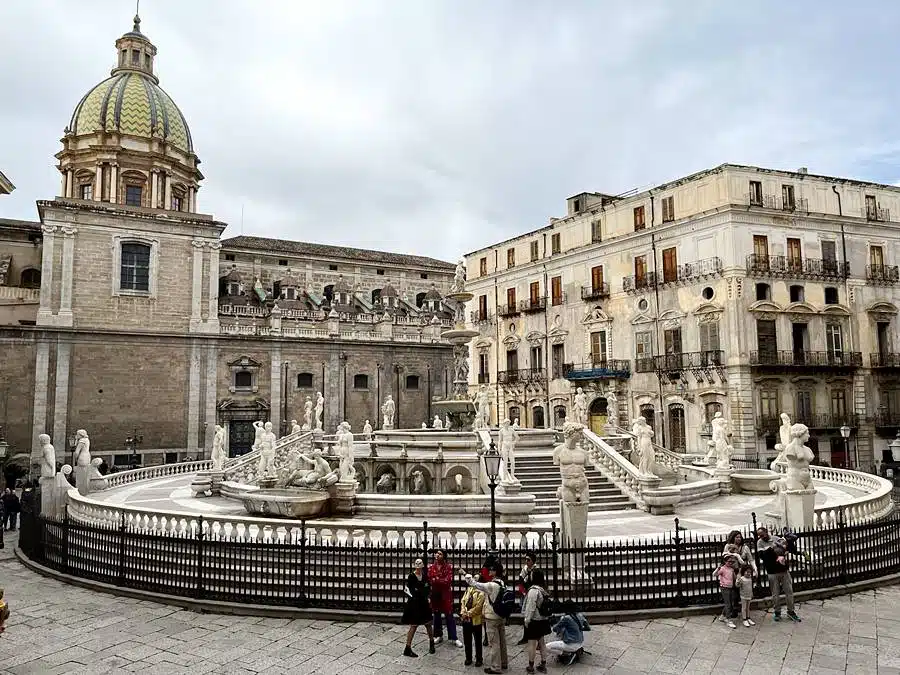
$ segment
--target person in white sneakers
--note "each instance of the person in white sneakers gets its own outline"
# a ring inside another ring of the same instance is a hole
[[[714,578],[718,581],[723,601],[723,612],[721,616],[729,628],[736,628],[734,620],[737,616],[737,588],[736,584],[740,562],[739,556],[732,553],[726,553],[723,557],[722,563],[714,570]]]
[[[754,568],[748,564],[744,564],[741,569],[741,573],[736,582],[739,593],[741,605],[741,614],[744,626],[749,627],[756,624],[750,617],[750,604],[753,598],[753,576]]]

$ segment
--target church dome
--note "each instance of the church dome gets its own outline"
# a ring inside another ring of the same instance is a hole
[[[67,130],[76,135],[89,134],[99,130],[146,138],[156,138],[161,139],[187,153],[193,153],[193,145],[189,128],[183,115],[169,95],[155,82],[155,78],[146,72],[131,70],[123,70],[106,79],[88,91],[75,108]]]

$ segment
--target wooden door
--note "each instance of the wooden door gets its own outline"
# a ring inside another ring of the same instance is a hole
[[[252,421],[233,420],[229,422],[229,457],[236,457],[247,453],[250,451],[255,440],[255,432]]]
[[[535,306],[539,303],[540,295],[540,282],[531,282],[530,287],[530,302],[531,306]]]
[[[603,267],[602,265],[596,266],[591,269],[592,290],[596,293],[597,292],[602,291],[604,283],[604,274]]]
[[[787,238],[787,259],[789,268],[794,269],[799,269],[802,265],[802,261],[801,240],[798,238]]]

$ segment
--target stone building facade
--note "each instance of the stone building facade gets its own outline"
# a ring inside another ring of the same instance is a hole
[[[0,287],[0,423],[13,450],[36,449],[38,434],[50,433],[61,461],[72,448],[74,431],[85,427],[92,440],[92,453],[114,464],[148,464],[204,456],[211,448],[215,424],[225,425],[231,454],[249,451],[254,420],[268,420],[284,434],[293,418],[302,422],[305,398],[325,394],[324,427],[329,434],[344,418],[359,432],[367,419],[378,429],[380,400],[391,393],[397,404],[396,424],[417,427],[431,416],[430,401],[447,393],[453,353],[440,336],[452,316],[442,297],[452,282],[454,265],[431,258],[253,237],[220,238],[226,225],[197,210],[197,195],[202,177],[187,122],[154,75],[155,46],[142,34],[137,16],[133,28],[116,42],[117,58],[111,77],[87,92],[71,117],[59,155],[60,197],[37,203],[40,222],[0,220],[0,261],[6,261]]]
[[[781,411],[810,426],[819,460],[841,466],[873,463],[897,432],[900,421],[900,362],[898,336],[900,229],[892,215],[900,214],[900,188],[861,181],[727,164],[652,188],[619,195],[584,193],[568,198],[566,215],[537,230],[467,254],[472,321],[482,334],[472,342],[471,384],[490,383],[501,416],[519,416],[526,426],[558,425],[571,413],[577,386],[589,393],[590,425],[600,429],[614,409],[622,425],[642,414],[654,426],[657,441],[677,450],[705,452],[711,417],[720,410],[730,419],[737,455],[771,458]],[[850,426],[849,453],[839,429]]]

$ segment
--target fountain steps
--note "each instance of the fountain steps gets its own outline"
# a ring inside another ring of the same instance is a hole
[[[533,514],[547,514],[559,512],[557,490],[561,484],[558,467],[554,466],[551,455],[536,455],[516,456],[515,476],[522,484],[522,491],[535,494],[535,506]],[[589,512],[595,512],[634,509],[633,503],[601,473],[589,465],[585,471],[589,486],[590,497]]]

